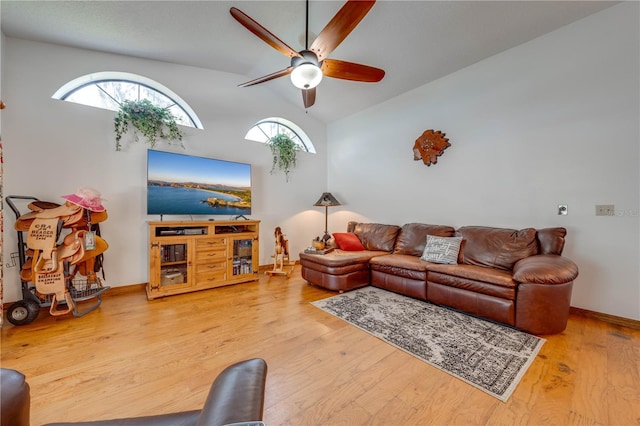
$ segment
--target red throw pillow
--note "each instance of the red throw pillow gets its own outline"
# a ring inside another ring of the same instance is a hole
[[[354,233],[346,232],[348,233],[333,233],[333,236],[339,248],[346,251],[362,251],[366,249],[362,244],[357,235]]]

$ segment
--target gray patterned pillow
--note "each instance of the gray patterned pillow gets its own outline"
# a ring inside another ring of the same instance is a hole
[[[427,242],[423,253],[421,259],[429,262],[445,264],[457,264],[459,250],[462,241],[462,237],[442,237],[427,235]]]

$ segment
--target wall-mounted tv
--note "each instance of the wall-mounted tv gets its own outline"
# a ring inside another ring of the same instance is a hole
[[[247,164],[216,159],[152,150],[148,150],[147,167],[147,213],[161,215],[234,215],[238,216],[251,214],[251,165]]]

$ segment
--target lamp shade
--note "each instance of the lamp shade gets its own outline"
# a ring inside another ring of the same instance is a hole
[[[317,65],[310,63],[302,63],[294,68],[290,75],[292,83],[298,88],[307,90],[316,87],[321,82],[323,75],[322,70]]]
[[[339,201],[330,193],[328,192],[324,192],[319,199],[314,205],[315,206],[323,206],[327,207],[332,206],[339,206],[341,205]]]

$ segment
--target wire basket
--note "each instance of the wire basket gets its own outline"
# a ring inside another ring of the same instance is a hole
[[[69,291],[73,300],[76,301],[83,301],[92,298],[106,290],[98,276],[96,276],[92,279],[82,278],[83,279],[74,278],[68,286]]]
[[[101,294],[109,288],[104,286],[98,275],[94,279],[80,278],[74,278],[67,285],[71,297],[75,302],[84,301],[95,297]],[[53,300],[54,294],[43,294],[39,293],[34,285],[29,289],[40,301],[42,307],[50,306]],[[58,304],[66,304],[66,301],[62,300]]]

